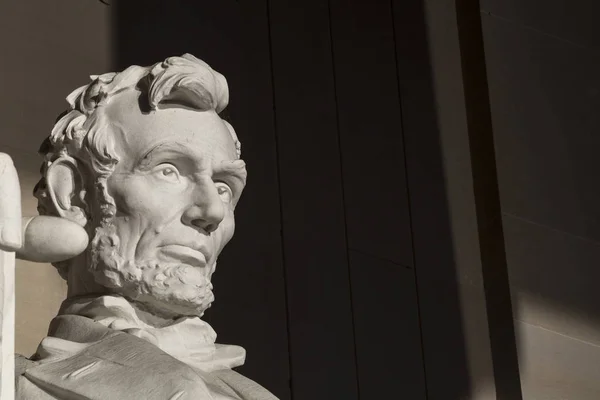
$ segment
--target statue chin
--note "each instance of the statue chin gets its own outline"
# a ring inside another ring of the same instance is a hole
[[[146,311],[157,316],[171,319],[184,316],[202,316],[214,300],[210,278],[210,273],[214,268],[214,264],[201,268],[182,263],[166,263],[162,261],[150,259],[146,260],[128,260],[118,252],[118,238],[112,229],[99,228],[92,242],[92,262],[90,268],[96,282],[114,292],[130,299]]]
[[[120,287],[112,287],[110,291],[121,295],[129,299],[141,309],[153,315],[167,319],[175,319],[181,317],[201,317],[204,313],[211,305],[214,300],[214,296],[210,286],[206,287],[190,287],[190,285],[184,284],[175,285],[165,288],[158,288],[153,285],[149,286],[148,282],[145,280],[142,282],[125,282],[124,286]],[[186,265],[181,267],[191,268]]]
[[[175,293],[170,297],[165,297],[158,299],[155,293],[144,295],[133,295],[122,290],[116,290],[112,291],[127,298],[141,310],[149,313],[154,316],[166,319],[177,319],[183,317],[202,317],[205,311],[210,308],[214,300],[214,296],[211,290],[207,289],[205,294],[201,300],[194,302],[182,299]]]

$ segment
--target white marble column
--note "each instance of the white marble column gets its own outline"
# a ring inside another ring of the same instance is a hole
[[[2,272],[1,294],[1,334],[0,332],[2,366],[1,364],[0,398],[9,400],[14,398],[14,347],[15,305],[14,296],[15,280],[15,253],[0,250],[0,268]]]
[[[10,157],[0,152],[0,281],[0,302],[0,325],[1,378],[0,380],[0,400],[14,400],[15,387],[14,382],[14,338],[15,316],[15,250],[19,249],[22,243],[21,220],[21,201],[19,181],[16,170]]]

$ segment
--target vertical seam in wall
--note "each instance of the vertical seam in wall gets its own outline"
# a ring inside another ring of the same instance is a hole
[[[277,127],[275,79],[273,56],[273,46],[271,24],[272,20],[271,13],[271,4],[270,0],[266,0],[267,23],[269,56],[271,80],[273,116],[273,124],[277,165],[276,172],[279,197],[280,231],[282,267],[283,271],[286,315],[286,327],[287,335],[288,355],[289,371],[288,384],[290,395],[290,399],[294,400],[293,381],[293,365],[292,360],[290,312],[289,305],[288,282],[287,267],[285,254],[283,206],[282,193],[281,185],[279,139]]]
[[[344,181],[343,158],[338,98],[337,91],[337,85],[335,61],[334,43],[333,38],[331,1],[327,0],[328,11],[329,33],[331,57],[334,102],[335,106],[335,113],[337,132],[338,146],[340,165],[340,178],[343,209],[344,223],[344,237],[346,248],[346,256],[349,294],[350,298],[351,320],[352,323],[355,367],[357,398],[360,400],[360,378],[358,368],[358,359],[356,339],[356,332],[354,308],[354,300],[352,288],[352,279],[350,261],[348,234],[347,220],[346,197]]]
[[[510,399],[523,399],[518,360],[517,342],[511,298],[502,217],[492,118],[483,33],[479,0],[460,0],[455,3],[460,62],[464,95],[471,170],[472,175],[481,267],[489,336],[496,393],[498,399],[506,400],[508,392]],[[486,233],[494,239],[485,240]],[[512,376],[507,376],[508,371],[514,372]],[[479,154],[487,154],[485,160]]]
[[[400,122],[403,150],[404,172],[405,176],[409,226],[411,234],[411,251],[413,270],[413,277],[415,284],[415,294],[417,307],[419,328],[419,333],[424,384],[425,394],[426,399],[429,397],[427,381],[427,375],[425,362],[424,343],[421,322],[421,311],[418,287],[417,268],[415,253],[413,219],[412,212],[409,179],[407,156],[404,123],[404,118],[402,104],[402,96],[400,83],[398,50],[396,41],[397,36],[396,29],[395,17],[394,0],[390,0],[390,9],[394,47],[394,54],[396,77],[397,92],[398,98],[398,107],[400,115]]]

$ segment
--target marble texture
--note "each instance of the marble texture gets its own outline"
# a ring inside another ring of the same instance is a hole
[[[147,399],[276,399],[269,391],[231,370],[245,361],[245,350],[239,346],[216,344],[216,332],[200,318],[214,299],[211,280],[220,253],[232,237],[235,229],[234,211],[246,182],[245,164],[241,159],[241,145],[232,126],[218,116],[230,101],[226,79],[202,60],[188,54],[145,67],[132,66],[121,72],[92,76],[92,82],[77,89],[67,97],[69,108],[60,117],[39,151],[44,158],[40,181],[34,190],[41,216],[29,220],[17,256],[31,261],[52,262],[68,285],[67,298],[32,358],[17,357],[17,399],[123,398],[133,395]]]
[[[0,277],[1,281],[0,288],[0,327],[0,369],[0,399],[14,399],[14,320],[15,306],[14,299],[15,277],[15,253],[22,245],[20,190],[17,173],[11,158],[7,154],[0,153]]]
[[[1,358],[0,399],[10,399],[14,398],[14,366],[15,362],[14,355],[14,316],[15,312],[14,291],[15,259],[15,252],[7,252],[0,249],[0,268],[2,272],[1,294],[1,331],[0,335],[1,350]]]

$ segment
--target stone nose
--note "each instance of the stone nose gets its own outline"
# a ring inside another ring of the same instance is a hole
[[[195,188],[190,206],[187,208],[182,217],[183,223],[194,228],[203,230],[208,234],[215,231],[224,218],[225,214],[224,204],[219,195],[216,185],[210,179],[210,182],[202,182]]]

